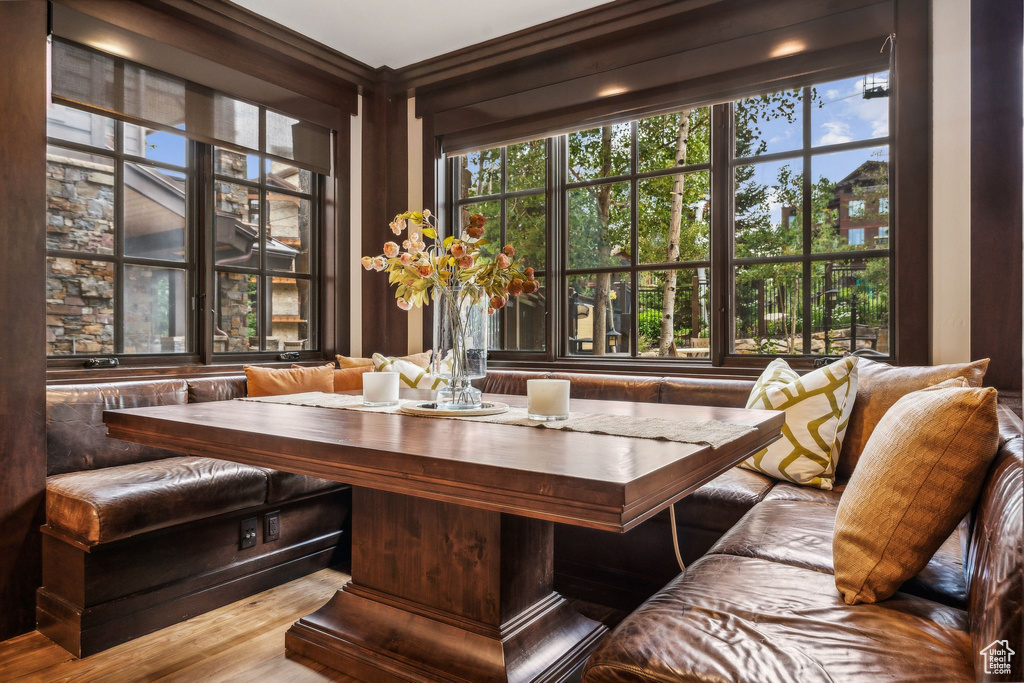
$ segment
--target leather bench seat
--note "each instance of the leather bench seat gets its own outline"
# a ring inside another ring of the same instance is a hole
[[[771,491],[775,482],[768,477],[752,471],[736,467],[729,470],[702,486],[676,504],[677,521],[685,520],[686,526],[721,532],[728,531],[749,511],[765,498]]]
[[[268,476],[261,468],[214,459],[184,456],[50,476],[47,481],[46,512],[48,524],[83,542],[90,544],[103,543],[261,504],[267,500]]]
[[[620,624],[592,655],[584,671],[584,681],[789,681],[812,682],[896,680],[934,681],[975,680],[967,611],[902,593],[877,604],[846,605],[836,590],[832,574],[755,557],[713,554],[700,559]]]
[[[750,557],[791,565],[833,575],[832,548],[835,518],[838,507],[827,503],[783,500],[765,500],[748,514],[710,549],[709,553]],[[901,591],[962,609],[967,608],[967,587],[961,553],[961,532],[959,527],[945,542],[921,573],[904,584]]]

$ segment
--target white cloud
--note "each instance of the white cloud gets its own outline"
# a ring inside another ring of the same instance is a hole
[[[826,132],[818,139],[817,145],[827,145],[838,144],[853,141],[850,132],[850,125],[842,121],[829,121],[821,124],[821,128]]]

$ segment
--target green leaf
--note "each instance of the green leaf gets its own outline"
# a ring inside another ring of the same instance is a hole
[[[433,228],[425,227],[422,230],[422,234],[433,239],[437,239],[437,233]]]
[[[442,244],[445,249],[450,249],[450,248],[454,241],[454,236],[450,235],[444,239]]]

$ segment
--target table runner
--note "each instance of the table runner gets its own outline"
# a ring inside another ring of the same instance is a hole
[[[714,420],[701,421],[595,413],[571,413],[566,420],[546,422],[528,419],[526,408],[512,406],[508,412],[496,415],[474,417],[404,415],[429,419],[449,419],[603,434],[608,435],[661,440],[700,445],[707,445],[714,449],[755,431],[753,427]],[[309,392],[299,394],[265,397],[252,397],[236,399],[242,401],[280,404],[394,414],[398,413],[402,404],[423,403],[423,399],[401,401],[399,405],[378,407],[364,406],[360,395]]]

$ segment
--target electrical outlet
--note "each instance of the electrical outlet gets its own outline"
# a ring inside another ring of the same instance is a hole
[[[255,547],[257,543],[257,518],[249,518],[242,521],[240,527],[240,549],[245,549]]]
[[[263,541],[264,543],[280,539],[280,511],[274,511],[265,514],[264,519],[264,530]]]

